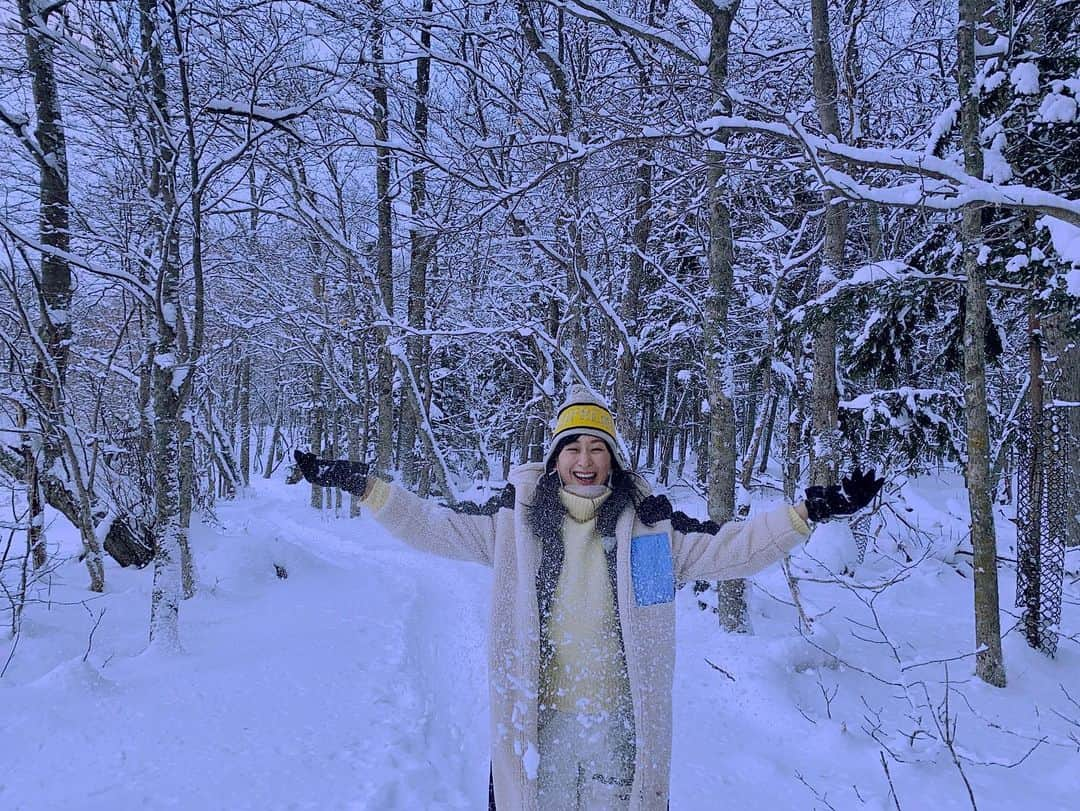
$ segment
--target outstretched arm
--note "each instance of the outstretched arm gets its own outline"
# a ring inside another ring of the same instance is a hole
[[[672,510],[665,497],[650,497],[660,505],[659,512],[664,512],[664,503],[672,524],[672,545],[677,578],[682,579],[730,579],[750,576],[779,560],[809,535],[808,519],[818,522],[853,514],[870,503],[880,490],[885,479],[876,478],[873,470],[864,472],[857,468],[838,485],[807,488],[807,499],[792,506],[782,506],[758,515],[747,521],[730,521],[721,526],[711,521],[699,522]]]
[[[809,536],[810,529],[802,514],[806,511],[784,505],[744,521],[730,521],[720,526],[712,522],[697,522],[692,519],[679,520],[680,513],[674,513],[672,520],[672,544],[676,577],[681,580],[700,579],[734,579],[753,575],[780,559]]]
[[[477,505],[467,502],[457,504],[452,507],[419,497],[405,489],[377,479],[371,479],[364,498],[364,505],[370,509],[373,517],[397,538],[422,551],[453,559],[493,564],[498,510],[509,502],[508,506],[513,507],[512,488],[508,487],[504,493],[484,505]]]
[[[319,459],[313,455],[296,451],[294,455],[298,469],[306,480],[321,486],[335,486],[359,496],[374,518],[382,524],[397,538],[420,550],[450,558],[492,564],[494,554],[496,513],[503,504],[496,498],[483,507],[466,503],[451,507],[421,498],[404,489],[367,475],[368,467],[366,463]],[[509,506],[513,506],[512,488],[508,488],[510,493]]]

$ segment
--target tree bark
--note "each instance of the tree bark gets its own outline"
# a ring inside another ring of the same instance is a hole
[[[178,379],[189,372],[184,366],[179,339],[182,317],[180,291],[179,241],[176,224],[175,168],[164,61],[156,0],[139,0],[140,35],[145,64],[143,79],[147,108],[147,127],[151,141],[151,172],[148,194],[157,209],[152,216],[158,239],[156,247],[157,273],[154,327],[156,331],[152,377],[154,501],[155,509],[154,542],[154,575],[151,605],[150,640],[152,645],[169,650],[179,650],[179,613],[182,590],[181,550],[183,529],[180,519],[179,486],[179,443],[178,418],[182,404]]]
[[[32,135],[23,122],[8,121],[37,163],[39,175],[39,238],[42,245],[60,253],[42,252],[40,260],[39,310],[40,316],[39,337],[46,354],[35,363],[32,379],[34,396],[39,405],[38,424],[41,430],[42,453],[34,452],[26,469],[32,480],[28,482],[32,561],[35,569],[43,568],[47,559],[42,498],[37,481],[39,468],[48,469],[61,454],[58,432],[63,421],[64,391],[72,330],[70,315],[72,276],[70,265],[64,256],[70,248],[70,201],[65,129],[51,43],[44,33],[51,11],[30,0],[19,0],[18,7],[35,110],[35,128]]]
[[[1041,562],[1043,506],[1045,481],[1044,430],[1044,390],[1042,336],[1037,302],[1033,300],[1029,302],[1028,346],[1030,382],[1029,387],[1028,437],[1027,465],[1022,467],[1020,475],[1026,479],[1025,486],[1031,506],[1027,516],[1018,506],[1017,515],[1017,555],[1018,589],[1022,575],[1026,580],[1026,591],[1023,595],[1023,621],[1025,637],[1032,648],[1040,648]]]
[[[1005,687],[1006,677],[1001,643],[996,542],[989,474],[989,426],[986,389],[985,328],[987,313],[987,290],[984,264],[980,261],[981,243],[981,206],[970,204],[964,208],[962,217],[963,265],[967,280],[964,331],[964,382],[967,443],[966,483],[969,497],[973,553],[976,660],[976,674],[991,686]],[[958,87],[961,104],[961,125],[965,171],[973,177],[983,177],[983,157],[979,139],[980,127],[978,90],[974,87],[976,29],[983,17],[982,0],[959,0],[959,24],[957,30],[958,64]]]
[[[797,383],[793,383],[788,399],[788,416],[785,436],[783,489],[785,497],[789,502],[793,502],[799,481],[801,469],[801,450],[803,443],[803,433],[804,411],[802,406],[801,395]]]
[[[627,277],[622,304],[622,317],[631,339],[630,349],[620,346],[617,360],[615,390],[613,404],[618,431],[629,448],[636,448],[639,442],[638,429],[641,406],[637,389],[636,349],[641,313],[642,285],[646,277],[645,260],[651,233],[652,181],[653,159],[651,147],[643,142],[637,148],[634,189],[634,217],[631,235],[631,250],[628,260]]]
[[[271,479],[275,463],[277,459],[276,450],[281,440],[281,432],[283,415],[285,410],[284,396],[281,392],[283,383],[278,378],[277,383],[278,393],[276,407],[269,445],[266,454],[266,460],[263,472],[263,479]]]
[[[758,468],[758,472],[762,474],[766,473],[770,455],[780,397],[774,383],[774,388],[766,424],[762,450],[760,456],[760,462]]]
[[[250,400],[251,378],[251,365],[250,356],[245,353],[241,361],[240,378],[239,429],[240,433],[239,464],[242,483],[246,488],[250,483],[251,461],[251,417]]]
[[[311,386],[312,400],[310,431],[310,452],[318,456],[322,456],[324,452],[326,415],[327,410],[325,400],[326,394],[323,382],[323,369],[320,363],[316,363],[312,368],[312,382]],[[324,498],[328,495],[320,485],[311,484],[310,507],[321,510],[324,506]]]
[[[407,315],[409,326],[414,330],[422,330],[426,325],[427,275],[432,255],[432,245],[435,238],[428,212],[426,167],[421,159],[412,167],[410,197],[410,258]],[[428,97],[430,86],[430,57],[425,54],[431,43],[431,29],[428,20],[432,12],[433,0],[422,0],[421,11],[424,21],[420,33],[421,55],[417,57],[414,90],[416,96],[413,117],[415,139],[418,152],[423,152],[427,146],[429,114]],[[418,411],[418,404],[412,404],[412,398],[402,398],[401,441],[403,454],[402,475],[406,485],[415,486],[421,478],[417,445],[417,432],[426,412]],[[420,335],[412,334],[406,337],[406,360],[421,389],[421,395],[425,394],[427,354],[427,340]]]
[[[195,380],[193,371],[199,363],[205,331],[205,292],[202,247],[203,193],[200,162],[200,151],[197,147],[189,78],[190,66],[185,39],[181,30],[180,11],[176,3],[168,3],[165,8],[170,17],[174,48],[177,54],[181,109],[184,122],[190,185],[192,293],[192,334],[185,341],[182,331],[180,335],[188,370],[179,386],[180,410],[178,416],[179,465],[180,543],[183,596],[188,600],[195,595],[195,569],[189,542],[189,534],[196,482],[194,436],[191,412],[183,406],[192,400]],[[178,327],[183,328],[183,321],[178,321]],[[252,213],[253,222],[258,214]]]
[[[709,238],[708,251],[708,291],[705,303],[705,322],[703,326],[710,432],[708,459],[708,515],[713,521],[722,524],[734,518],[737,456],[734,408],[734,384],[730,340],[729,307],[734,281],[734,250],[730,212],[727,205],[728,189],[725,151],[709,148],[705,155]],[[710,16],[710,47],[707,67],[713,111],[724,115],[731,105],[727,89],[730,30],[740,3],[717,4],[698,0],[698,4]],[[727,631],[745,633],[751,631],[745,580],[719,581],[716,587],[720,625]],[[719,132],[713,139],[725,146],[728,135]]]
[[[810,484],[827,485],[836,481],[839,466],[838,397],[836,365],[836,321],[831,312],[821,314],[813,329],[813,374],[811,400],[811,457]],[[818,114],[824,134],[841,141],[843,136],[839,122],[837,77],[831,42],[827,0],[811,0],[814,54],[813,63],[813,82]],[[825,239],[816,293],[820,295],[835,285],[842,275],[847,232],[848,210],[841,197],[830,190],[823,192],[825,207]]]
[[[355,341],[349,346],[350,366],[350,377],[356,397],[355,401],[347,404],[347,425],[346,429],[347,457],[351,462],[364,461],[365,452],[361,442],[361,425],[364,418],[361,403],[362,399],[366,399],[366,389],[362,384],[360,351]],[[362,498],[356,494],[350,494],[350,504],[349,511],[350,517],[356,517],[360,515]]]
[[[46,538],[44,532],[44,506],[39,477],[39,462],[37,453],[34,439],[30,433],[26,409],[22,404],[16,404],[16,424],[22,431],[20,446],[25,472],[22,478],[26,483],[27,511],[27,542],[33,570],[43,569],[47,562]]]
[[[370,0],[374,16],[372,27],[372,57],[375,79],[372,89],[374,130],[376,159],[376,204],[377,214],[376,269],[378,293],[382,300],[379,308],[392,318],[394,313],[392,220],[391,169],[389,93],[385,68],[383,64],[385,27],[381,17],[381,0]],[[391,468],[395,422],[393,388],[394,364],[388,345],[390,334],[389,327],[379,328],[380,342],[377,364],[376,385],[378,409],[376,452],[374,473],[387,476]]]

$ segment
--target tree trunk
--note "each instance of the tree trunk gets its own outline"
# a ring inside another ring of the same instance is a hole
[[[979,258],[981,247],[981,206],[970,204],[963,209],[961,232],[963,243],[963,265],[967,280],[964,331],[964,381],[967,446],[966,482],[969,498],[973,552],[976,662],[976,674],[990,685],[1004,687],[1006,679],[1001,643],[996,542],[989,477],[989,427],[986,390],[985,331],[987,312],[987,291],[984,265]],[[965,172],[974,177],[983,177],[983,157],[979,139],[980,131],[978,90],[974,87],[976,30],[982,19],[982,0],[959,0],[959,24],[957,30],[958,64],[958,87],[961,104],[961,124]]]
[[[801,467],[801,450],[803,442],[802,429],[804,418],[801,396],[796,384],[793,384],[788,399],[788,417],[785,437],[783,486],[785,498],[790,502],[794,502],[796,489],[799,482]]]
[[[176,3],[168,3],[165,8],[170,17],[173,41],[177,56],[181,107],[184,122],[190,185],[191,233],[190,241],[192,274],[192,334],[186,344],[184,355],[189,370],[179,385],[180,410],[178,423],[180,455],[179,478],[180,526],[179,538],[181,554],[182,585],[184,597],[189,600],[195,594],[195,570],[189,542],[189,534],[195,486],[194,433],[189,410],[183,406],[192,400],[195,378],[193,371],[199,363],[205,330],[205,290],[202,258],[202,201],[203,191],[201,182],[200,151],[197,147],[194,117],[191,100],[189,77],[190,65],[186,48],[186,37],[181,33],[180,11]],[[182,330],[184,321],[179,321],[181,344],[185,343]],[[185,11],[190,14],[190,9],[185,5]]]
[[[155,348],[153,343],[148,342],[145,347],[145,353],[139,365],[139,383],[137,398],[139,424],[138,441],[139,460],[150,460],[152,456],[153,442],[152,438],[153,432],[151,421],[152,379],[153,363]],[[144,494],[150,497],[150,492]]]
[[[23,429],[20,445],[25,472],[23,478],[26,483],[27,511],[27,541],[33,570],[43,569],[47,562],[46,540],[44,530],[44,508],[39,476],[39,463],[34,441],[30,433],[26,409],[22,404],[16,404],[16,426]]]
[[[217,459],[215,435],[211,427],[213,423],[213,409],[214,393],[211,389],[207,394],[205,405],[205,420],[207,428],[207,435],[205,439],[207,447],[207,452],[211,460]],[[221,481],[214,476],[215,465],[209,463],[206,467],[209,494],[211,503],[221,494]]]
[[[360,428],[362,416],[360,398],[366,395],[361,386],[360,361],[360,355],[358,345],[354,342],[349,346],[350,378],[356,399],[345,404],[345,417],[346,451],[348,460],[353,462],[364,461],[364,453],[361,443],[361,432]],[[349,503],[349,517],[356,517],[360,515],[361,505],[361,497],[355,494],[350,494]]]
[[[179,451],[178,492],[181,532],[179,536],[181,567],[182,592],[185,599],[189,599],[195,595],[195,570],[189,542],[189,531],[194,499],[195,479],[194,471],[195,461],[194,430],[185,408],[178,417],[178,443]]]
[[[389,94],[383,61],[385,26],[381,18],[381,0],[371,0],[371,7],[375,16],[372,25],[372,58],[375,80],[372,88],[374,129],[376,160],[376,203],[377,213],[376,272],[378,292],[382,300],[379,309],[392,318],[394,311],[393,268],[391,170]],[[378,354],[376,381],[378,409],[377,442],[374,469],[375,474],[387,476],[391,468],[394,434],[393,361],[388,345],[390,334],[389,327],[379,329],[381,339]]]
[[[155,509],[154,542],[154,576],[151,607],[150,640],[152,645],[169,650],[179,650],[179,612],[182,589],[181,562],[181,526],[179,498],[179,446],[178,417],[182,404],[177,380],[184,372],[179,335],[182,316],[180,293],[179,241],[176,226],[175,172],[164,61],[161,46],[157,4],[155,0],[139,0],[141,46],[146,61],[144,75],[148,123],[152,149],[149,196],[160,209],[154,216],[158,239],[155,320],[155,360],[152,372],[154,501]]]
[[[853,145],[864,148],[871,129],[869,106],[863,97],[864,79],[862,52],[858,38],[858,27],[866,8],[866,0],[844,0],[844,21],[847,28],[847,45],[844,56],[844,76],[849,108],[849,128]],[[881,206],[875,202],[865,203],[867,222],[867,238],[870,260],[879,261],[885,257],[885,248]]]
[[[651,147],[645,143],[638,145],[634,189],[634,218],[631,236],[631,250],[628,260],[628,273],[622,304],[622,318],[632,340],[636,342],[640,329],[642,285],[646,277],[645,260],[651,233],[652,181],[653,157]],[[629,448],[637,448],[639,443],[638,429],[641,406],[637,389],[636,351],[630,351],[620,345],[616,371],[615,393],[613,400],[617,429]],[[632,343],[631,348],[636,350],[636,345]]]
[[[510,470],[512,466],[513,442],[513,434],[509,433],[504,440],[502,456],[501,475],[501,480],[505,482],[508,478]]]
[[[330,428],[330,447],[328,457],[334,459],[340,459],[342,454],[341,441],[341,416],[340,409],[335,408],[331,411]],[[336,487],[331,490],[333,501],[333,508],[335,512],[340,511],[343,501],[342,489]]]
[[[763,406],[758,413],[746,452],[743,458],[740,482],[743,489],[748,491],[752,483],[754,464],[761,449],[763,437],[766,431],[766,426],[775,415],[776,396],[773,390],[773,376],[771,370],[767,374],[767,382]]]
[[[726,203],[729,192],[724,151],[710,148],[705,155],[709,238],[708,251],[708,288],[703,329],[710,430],[708,469],[708,515],[714,521],[721,524],[733,519],[737,457],[734,410],[734,384],[729,329],[729,307],[734,281],[734,251],[730,212]],[[714,113],[724,114],[731,108],[727,89],[729,44],[732,22],[739,6],[737,0],[724,6],[710,6],[710,48],[707,68]],[[750,624],[745,580],[719,582],[716,587],[720,625],[729,632],[750,633]],[[718,132],[712,139],[726,146],[727,134]]]
[[[371,418],[373,400],[371,380],[366,340],[357,347],[357,357],[358,365],[354,373],[361,399],[359,412],[361,431],[359,440],[360,448],[359,454],[361,460],[366,461],[370,458]],[[357,498],[353,504],[351,510],[354,515],[359,515],[361,499]]]
[[[684,476],[688,450],[688,445],[692,432],[688,429],[684,428],[679,431],[676,475],[677,479],[681,481]]]
[[[836,321],[831,312],[821,315],[813,330],[813,355],[814,361],[811,400],[811,457],[810,484],[827,485],[836,481],[839,463],[838,402],[836,367]],[[831,43],[827,0],[811,0],[814,58],[813,82],[818,113],[824,134],[841,142],[843,135],[839,124],[837,76]],[[825,210],[825,240],[816,292],[819,296],[835,285],[842,275],[846,240],[848,215],[847,206],[836,193],[826,189],[824,196]]]
[[[277,405],[268,449],[266,455],[266,463],[263,472],[263,479],[270,479],[273,473],[274,467],[276,460],[276,450],[281,440],[281,434],[282,420],[285,408],[284,397],[281,392],[282,384],[279,378],[277,382],[279,391],[277,398]]]
[[[310,452],[318,456],[322,456],[324,452],[326,414],[325,392],[323,382],[323,369],[320,363],[316,363],[312,369],[312,400],[310,438]],[[311,484],[310,507],[321,510],[324,505],[324,488],[315,484]]]
[[[773,371],[773,361],[775,353],[776,333],[775,307],[784,279],[782,274],[777,279],[767,305],[765,345],[763,356],[759,365],[760,374],[764,384],[762,398],[762,405],[752,423],[753,427],[742,462],[740,484],[745,491],[749,491],[752,480],[754,464],[760,450],[763,436],[767,429],[770,438],[766,443],[764,456],[767,461],[768,443],[771,439],[771,427],[776,411],[778,381]]]
[[[316,343],[311,371],[311,406],[309,414],[309,430],[310,452],[321,457],[324,452],[327,407],[324,380],[323,360],[326,356],[326,339],[324,334]],[[313,270],[312,277],[312,297],[320,313],[325,312],[326,286],[324,260],[322,247],[316,235],[312,234],[309,239]],[[316,206],[315,196],[307,180],[306,168],[302,160],[295,159],[294,164],[298,184],[297,193],[313,210]],[[325,501],[329,507],[329,494],[320,486],[311,483],[310,504],[313,508],[322,510]]]
[[[766,424],[763,446],[760,456],[760,462],[758,468],[758,472],[762,474],[766,473],[770,455],[780,397],[774,383],[774,388]]]
[[[410,197],[411,224],[409,237],[410,251],[409,286],[407,308],[408,324],[414,330],[423,330],[426,324],[427,276],[432,254],[433,233],[428,211],[426,173],[425,164],[421,161],[412,167]],[[413,119],[415,138],[418,151],[423,152],[427,147],[429,113],[428,108],[428,95],[430,87],[430,57],[424,55],[431,44],[430,18],[434,0],[422,0],[421,53],[417,58],[414,89],[416,96]],[[424,418],[417,404],[409,405],[412,398],[403,398],[401,413],[402,475],[406,485],[415,486],[420,478],[416,438],[420,422]],[[427,362],[427,340],[419,335],[413,334],[406,337],[406,356],[411,376],[415,376],[423,392],[426,376],[423,372]]]
[[[1043,511],[1045,479],[1044,430],[1045,415],[1042,340],[1037,301],[1031,300],[1029,304],[1028,342],[1030,383],[1028,392],[1029,400],[1026,464],[1021,466],[1020,475],[1026,479],[1020,491],[1026,491],[1028,509],[1024,511],[1022,503],[1017,509],[1017,545],[1018,603],[1024,607],[1022,620],[1026,639],[1031,647],[1039,648],[1041,644],[1040,623],[1041,594]]]
[[[246,488],[250,483],[251,461],[251,417],[250,402],[251,380],[251,367],[250,356],[245,353],[241,361],[240,376],[239,429],[240,433],[239,464],[242,483]]]
[[[28,483],[32,562],[36,570],[46,564],[43,506],[37,476],[40,465],[47,470],[61,454],[59,437],[71,335],[70,307],[72,292],[72,272],[65,255],[70,249],[70,202],[65,130],[54,66],[52,44],[44,33],[51,10],[44,10],[31,0],[19,0],[18,7],[35,109],[35,127],[32,134],[24,122],[8,122],[36,161],[39,173],[39,238],[42,245],[57,252],[42,252],[40,260],[40,284],[38,288],[41,319],[38,333],[46,354],[33,366],[33,395],[39,405],[38,424],[41,430],[42,454],[34,453],[27,466],[27,473],[34,479]]]

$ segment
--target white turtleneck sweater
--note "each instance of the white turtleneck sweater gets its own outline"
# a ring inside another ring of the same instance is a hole
[[[622,709],[629,696],[629,687],[605,553],[597,527],[596,513],[611,493],[606,486],[572,487],[560,490],[560,498],[567,511],[562,530],[564,549],[563,561],[546,628],[553,651],[541,677],[541,705],[561,711],[592,715],[608,716]]]

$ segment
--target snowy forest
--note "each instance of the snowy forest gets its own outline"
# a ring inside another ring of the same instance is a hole
[[[485,572],[420,556],[379,533],[356,496],[297,482],[292,450],[370,463],[373,473],[438,502],[487,501],[519,463],[542,460],[566,388],[581,383],[609,402],[631,467],[690,514],[722,524],[833,481],[858,464],[887,479],[871,510],[815,529],[807,546],[759,578],[682,584],[671,805],[674,809],[1074,808],[1080,758],[1080,4],[1069,0],[250,0],[0,0],[0,747],[2,808],[481,808],[488,795],[483,663]]]

